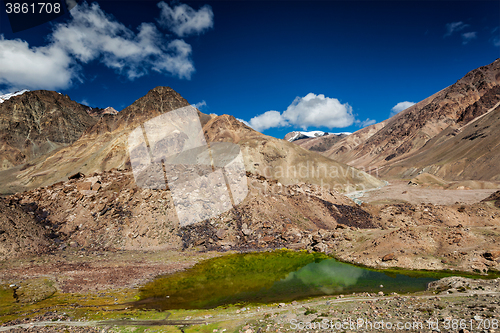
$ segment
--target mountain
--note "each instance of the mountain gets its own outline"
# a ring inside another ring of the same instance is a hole
[[[130,168],[127,142],[129,134],[136,128],[148,120],[163,114],[190,105],[185,99],[169,87],[156,87],[116,115],[104,114],[97,118],[92,118],[87,114],[87,119],[95,120],[94,126],[87,126],[81,136],[71,144],[21,167],[11,168],[0,173],[0,188],[3,193],[13,193],[51,184],[69,179],[68,177],[78,172],[87,175],[117,168],[124,169]],[[207,142],[232,142],[238,144],[243,154],[247,171],[276,179],[285,184],[304,182],[327,185],[338,189],[369,188],[381,186],[382,182],[367,174],[344,164],[338,163],[316,153],[309,151],[289,142],[265,136],[244,125],[231,116],[210,116],[197,111]]]
[[[306,149],[313,151],[319,152],[323,152],[329,149],[337,142],[351,134],[352,133],[347,132],[337,133],[329,133],[317,131],[318,132],[290,132],[285,136],[285,140],[292,142]],[[314,135],[313,133],[318,133],[318,135]],[[305,135],[312,133],[313,135]]]
[[[115,115],[119,112],[112,107],[107,107],[103,109],[101,108],[93,108],[89,107],[87,110],[87,113],[92,116],[95,117],[97,117],[105,115]]]
[[[237,120],[232,116],[225,115],[212,118],[203,128],[208,142],[230,142],[237,143],[242,151],[246,169],[249,172],[280,181],[284,185],[296,184],[302,182],[324,186],[342,191],[365,188],[372,188],[382,186],[383,182],[363,172],[344,164],[333,161],[317,153],[303,148],[293,143],[267,136],[255,131]]]
[[[321,131],[314,131],[306,132],[296,131],[292,131],[294,132],[287,133],[284,138],[284,140],[291,142],[302,139],[309,138],[318,137],[323,136],[328,134],[328,133]]]
[[[0,95],[0,103],[2,103],[10,98],[15,96],[19,96],[25,93],[25,92],[29,92],[29,90],[24,89],[26,90],[17,91],[13,93],[9,93],[2,95]]]
[[[491,64],[475,69],[453,84],[381,123],[370,126],[354,133],[336,143],[322,154],[328,157],[364,170],[377,170],[379,176],[391,178],[411,178],[421,173],[426,172],[448,180],[474,179],[479,180],[500,180],[500,172],[497,161],[500,161],[500,150],[498,146],[498,138],[500,134],[498,123],[500,99],[500,58]]]
[[[87,129],[96,124],[97,120],[87,113],[87,107],[72,100],[67,96],[53,91],[40,90],[36,91],[24,91],[2,96],[0,106],[0,171],[29,162],[38,157],[66,146],[76,141],[83,133]]]

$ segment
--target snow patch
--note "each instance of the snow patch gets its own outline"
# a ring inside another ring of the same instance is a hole
[[[21,95],[25,93],[25,92],[29,92],[29,90],[25,90],[27,89],[23,90],[12,93],[5,94],[0,96],[0,103],[2,103],[7,100],[11,98],[12,97]]]
[[[292,142],[300,138],[310,138],[319,137],[332,134],[337,135],[349,135],[353,133],[349,132],[331,133],[328,132],[318,131],[301,132],[303,131],[294,131],[292,137],[287,140],[290,142]]]

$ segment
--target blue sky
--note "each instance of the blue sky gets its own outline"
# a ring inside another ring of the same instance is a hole
[[[486,1],[228,1],[160,2],[156,1],[97,1],[80,4],[60,19],[13,34],[6,15],[2,10],[0,23],[0,93],[23,89],[49,89],[68,94],[72,99],[92,106],[124,108],[156,86],[170,86],[193,104],[199,103],[201,112],[232,115],[249,122],[264,133],[282,138],[286,133],[295,130],[322,130],[330,132],[355,131],[368,124],[386,119],[399,110],[421,100],[454,83],[469,71],[492,62],[500,56],[500,1]]]

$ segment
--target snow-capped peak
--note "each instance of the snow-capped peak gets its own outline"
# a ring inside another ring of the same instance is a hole
[[[25,92],[29,92],[29,90],[24,89],[24,90],[13,92],[15,93],[11,93],[5,94],[0,96],[0,103],[2,103],[7,100],[14,96],[16,96],[24,94]]]
[[[311,131],[307,132],[297,131],[296,131],[288,133],[285,137],[285,140],[287,140],[290,142],[301,139],[310,138],[320,137],[333,134],[336,135],[350,135],[351,133],[349,132],[331,133],[320,131]]]

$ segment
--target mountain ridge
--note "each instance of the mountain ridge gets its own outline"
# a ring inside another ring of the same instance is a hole
[[[494,172],[484,169],[482,174],[488,174],[487,178],[464,170],[469,167],[467,152],[463,152],[464,156],[451,159],[447,162],[442,160],[433,151],[436,147],[437,141],[446,141],[448,132],[461,131],[480,117],[486,117],[487,111],[494,112],[494,107],[500,100],[500,58],[491,63],[473,70],[453,84],[449,86],[382,122],[360,130],[337,142],[329,149],[323,152],[325,156],[363,170],[376,170],[378,175],[389,178],[411,178],[422,172],[429,172],[449,180],[458,180],[467,177],[484,180],[491,180],[500,179],[500,171]],[[485,152],[485,159],[500,158],[500,155]],[[489,132],[491,136],[500,135],[494,129],[490,127]],[[460,164],[460,168],[442,165],[443,163]],[[434,156],[433,160],[423,156]],[[448,149],[452,149],[450,140]],[[479,143],[476,149],[482,149]]]
[[[128,136],[137,126],[164,113],[190,105],[182,96],[169,87],[156,87],[117,114],[105,114],[97,118],[93,126],[88,126],[80,137],[68,146],[63,147],[51,154],[45,155],[21,167],[3,171],[5,180],[0,183],[0,188],[5,193],[12,193],[51,184],[65,180],[74,173],[80,172],[86,175],[113,169],[126,169],[130,167],[127,145]],[[346,165],[332,161],[318,154],[308,151],[286,141],[268,137],[246,126],[231,116],[212,116],[201,113],[197,110],[207,143],[216,142],[231,142],[239,144],[245,158],[246,171],[277,179],[285,184],[301,182],[310,182],[314,184],[328,184],[331,188],[338,186],[345,190],[349,188],[382,186],[382,182],[371,176]],[[298,176],[296,167],[308,171],[302,176]],[[325,173],[331,170],[336,173],[332,178]],[[324,171],[322,175],[314,171],[319,168]]]

